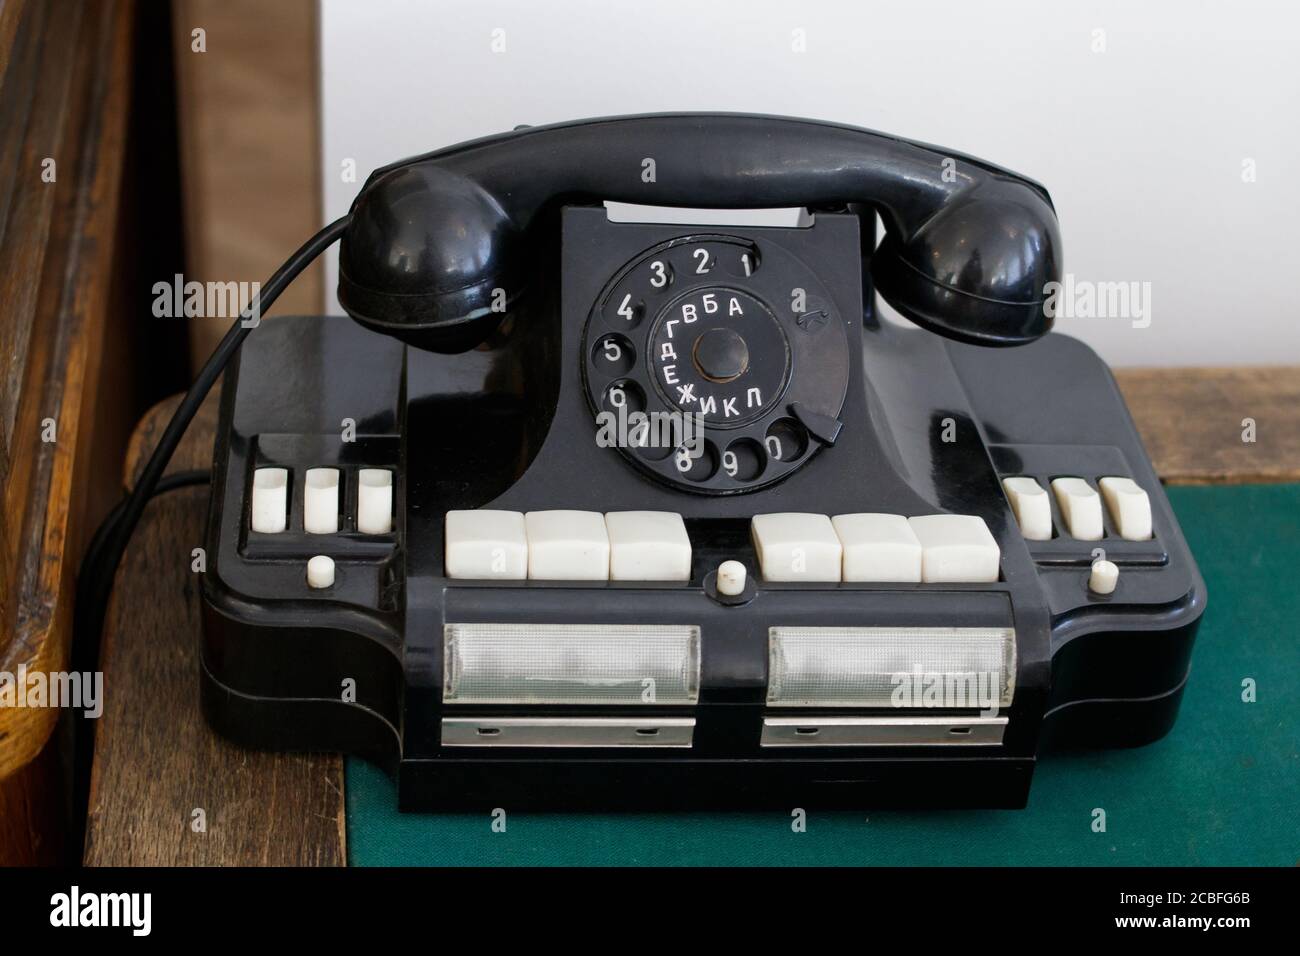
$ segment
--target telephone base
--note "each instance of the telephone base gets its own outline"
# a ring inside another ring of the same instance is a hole
[[[993,349],[947,340],[876,316],[858,217],[819,210],[811,227],[700,231],[672,224],[612,223],[600,207],[564,207],[553,261],[538,263],[552,282],[517,303],[501,335],[460,356],[423,351],[339,317],[286,318],[264,323],[224,378],[204,576],[203,703],[209,722],[227,737],[259,748],[340,751],[365,757],[394,776],[402,810],[1024,807],[1035,761],[1049,746],[1134,746],[1159,738],[1174,724],[1206,588],[1109,369],[1084,343],[1056,333],[1016,348]],[[658,413],[693,387],[705,423],[703,455],[680,464],[641,442],[608,444],[601,415],[634,399]],[[806,293],[805,311],[790,312],[788,288]],[[724,565],[734,593],[719,590]]]

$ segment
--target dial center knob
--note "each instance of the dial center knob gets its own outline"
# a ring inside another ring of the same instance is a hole
[[[749,363],[749,352],[744,338],[732,329],[718,327],[707,330],[696,338],[693,348],[693,361],[700,374],[712,382],[723,383],[733,381],[747,370]]]

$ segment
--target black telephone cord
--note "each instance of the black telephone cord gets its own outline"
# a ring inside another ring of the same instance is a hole
[[[98,641],[117,568],[148,501],[159,488],[166,467],[191,421],[213,385],[255,325],[244,324],[253,315],[262,318],[284,289],[322,252],[340,237],[350,222],[350,216],[345,216],[328,225],[305,243],[271,276],[215,349],[182,399],[129,495],[111,512],[97,530],[79,570],[74,617],[74,637],[83,640]]]
[[[95,531],[79,566],[75,592],[71,665],[76,672],[96,671],[99,666],[99,644],[116,571],[147,503],[156,494],[210,482],[209,470],[193,470],[164,475],[165,469],[202,402],[254,326],[243,324],[252,314],[262,318],[285,288],[322,252],[341,236],[351,218],[347,215],[325,227],[303,245],[272,275],[209,357],[178,406],[130,492],[109,513]],[[93,722],[78,713],[71,722],[73,829],[68,862],[79,863],[88,809],[90,768],[93,757]]]

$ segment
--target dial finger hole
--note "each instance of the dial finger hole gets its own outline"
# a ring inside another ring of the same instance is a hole
[[[609,385],[605,390],[602,397],[602,406],[604,410],[616,414],[621,411],[626,414],[634,412],[644,412],[646,405],[645,393],[639,384],[629,379],[620,379]]]
[[[629,423],[628,432],[628,446],[642,459],[652,462],[660,462],[672,455],[677,450],[671,440],[665,441],[665,436],[660,433],[658,424],[647,416]]]
[[[635,355],[633,347],[627,337],[617,333],[611,333],[600,337],[593,348],[591,359],[596,368],[609,377],[625,375],[635,364]]]
[[[665,259],[654,259],[645,266],[648,274],[648,283],[651,289],[656,292],[665,290],[672,284],[674,277],[673,266]]]
[[[626,447],[631,449],[640,457],[648,461],[658,462],[664,460],[680,446],[683,437],[677,424],[678,416],[667,413],[651,413],[639,414],[633,413],[628,416],[626,431]]]
[[[719,463],[719,456],[716,446],[709,440],[698,440],[691,444],[679,447],[674,453],[673,463],[681,476],[693,482],[705,482],[716,473]]]
[[[792,419],[784,418],[771,423],[767,431],[764,442],[767,457],[775,461],[788,462],[796,460],[803,455],[807,447],[807,436],[801,425]]]
[[[752,276],[758,271],[760,264],[760,256],[756,246],[745,244],[731,247],[718,255],[718,265],[719,271],[728,276],[740,278],[748,278]]]
[[[616,291],[614,295],[608,300],[604,310],[606,320],[610,325],[627,330],[631,330],[637,327],[643,321],[646,311],[644,302],[630,293]]]
[[[720,464],[723,472],[737,481],[746,482],[752,481],[760,476],[764,468],[767,456],[762,447],[757,441],[747,438],[742,438],[731,443],[722,455]]]

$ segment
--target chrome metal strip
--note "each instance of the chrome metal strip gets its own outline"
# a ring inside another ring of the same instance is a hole
[[[808,717],[765,717],[760,744],[765,747],[828,746],[992,746],[1001,745],[1008,717]]]
[[[547,718],[490,717],[444,717],[441,722],[442,745],[449,747],[550,747],[615,748],[632,747],[689,748],[693,745],[694,718],[650,717],[638,718]]]

